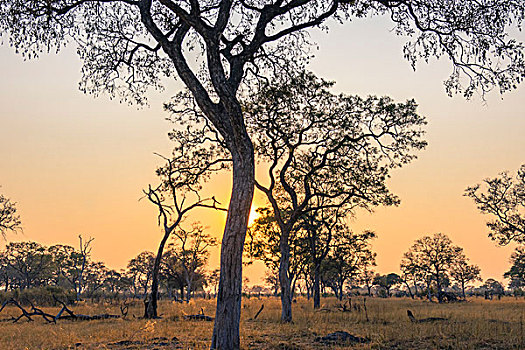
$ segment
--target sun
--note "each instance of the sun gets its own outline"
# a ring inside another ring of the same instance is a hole
[[[256,210],[259,209],[252,204],[250,211],[249,217],[248,220],[248,226],[251,226],[254,222],[255,220],[259,218],[259,212],[258,214]]]

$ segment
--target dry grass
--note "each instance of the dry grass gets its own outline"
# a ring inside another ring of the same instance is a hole
[[[345,346],[360,349],[525,349],[525,299],[504,298],[500,301],[489,301],[474,299],[468,302],[442,305],[406,299],[367,299],[369,323],[362,308],[363,298],[353,298],[353,303],[361,305],[361,311],[342,312],[337,309],[338,303],[335,299],[325,299],[322,311],[313,311],[310,302],[300,298],[294,306],[294,324],[284,325],[279,323],[280,306],[277,298],[251,299],[243,300],[243,308],[241,328],[243,349],[317,349],[323,347],[315,338],[339,330],[370,339],[370,343]],[[0,349],[208,349],[213,322],[189,321],[183,319],[182,315],[198,313],[202,307],[209,316],[214,312],[214,300],[198,300],[185,304],[162,302],[159,309],[164,318],[152,321],[132,317],[142,315],[142,303],[138,302],[132,306],[126,319],[90,321],[60,321],[56,324],[46,324],[40,318],[32,322],[21,321],[16,324],[5,322],[0,323]],[[118,305],[98,305],[82,304],[74,307],[75,312],[88,314],[109,313],[120,313]],[[406,309],[411,309],[418,318],[431,317],[443,317],[449,320],[430,323],[411,323],[406,315]],[[16,308],[9,307],[0,314],[1,318],[20,314]],[[257,311],[262,303],[266,304],[264,310],[256,321],[249,320]],[[56,313],[58,308],[45,308],[52,313]],[[343,346],[324,346],[324,348],[346,348]],[[175,336],[179,342],[170,341]]]

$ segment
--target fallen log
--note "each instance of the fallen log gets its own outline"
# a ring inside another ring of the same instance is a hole
[[[28,312],[18,301],[13,298],[5,301],[0,308],[0,312],[2,312],[6,306],[10,304],[16,307],[21,311],[21,315],[2,320],[2,322],[11,322],[15,323],[25,317],[28,322],[34,321],[33,317],[38,316],[43,318],[47,323],[55,323],[59,320],[63,320],[67,319],[72,320],[88,321],[92,320],[109,319],[119,318],[127,314],[127,309],[121,308],[122,315],[105,314],[93,315],[76,314],[68,308],[66,304],[55,297],[54,298],[55,301],[62,306],[56,315],[49,314],[37,307],[30,301],[31,308]],[[63,312],[67,313],[65,316]]]
[[[260,308],[253,318],[248,319],[251,321],[252,321],[256,320],[259,315],[263,310],[264,308],[264,304],[262,304]]]
[[[210,316],[206,316],[204,313],[204,309],[202,308],[201,307],[201,311],[199,314],[191,315],[184,315],[183,318],[187,320],[192,320],[209,321],[213,321],[214,319],[214,318]]]
[[[416,319],[412,312],[409,310],[407,310],[407,314],[409,318],[412,323],[424,323],[440,321],[445,321],[449,320],[447,318],[437,317],[432,317],[420,319]]]

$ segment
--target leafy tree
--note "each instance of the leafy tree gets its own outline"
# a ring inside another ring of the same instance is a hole
[[[292,235],[301,232],[296,226],[308,221],[308,217],[320,216],[323,211],[337,213],[336,217],[344,217],[359,207],[369,210],[378,205],[396,205],[400,200],[389,192],[385,183],[391,169],[407,164],[414,158],[413,152],[426,146],[421,127],[426,124],[425,119],[417,114],[415,102],[395,103],[388,97],[369,97],[365,99],[355,96],[337,95],[328,91],[334,83],[325,81],[308,72],[302,72],[277,82],[266,84],[246,103],[245,112],[250,133],[253,137],[256,155],[262,160],[269,163],[267,176],[270,182],[263,184],[260,180],[256,181],[256,187],[265,194],[270,203],[279,232],[281,300],[282,310],[281,321],[288,322],[292,321],[291,298],[291,283],[289,273],[290,255],[290,243]],[[309,243],[312,262],[317,267],[328,253],[324,248],[330,245],[331,233],[320,234],[306,225],[305,230],[310,232]],[[329,226],[337,225],[337,220],[330,220]],[[324,219],[317,222],[329,223]],[[318,297],[313,304],[318,305]],[[315,295],[319,295],[317,286]]]
[[[504,294],[504,289],[501,283],[494,279],[490,278],[486,280],[482,286],[491,296],[496,295],[500,296]]]
[[[374,277],[373,284],[378,286],[384,289],[386,292],[387,297],[391,297],[390,289],[395,286],[401,283],[402,281],[401,277],[398,274],[394,273],[390,273],[386,275],[377,275]]]
[[[198,223],[194,223],[190,229],[186,229],[179,227],[173,231],[173,242],[169,244],[169,248],[179,261],[182,268],[187,290],[186,293],[186,300],[188,303],[198,282],[202,285],[205,281],[205,275],[204,270],[209,254],[209,248],[217,245],[216,239],[212,237],[204,231],[204,227]]]
[[[112,96],[118,95],[129,101],[145,102],[144,92],[150,87],[162,88],[162,76],[171,77],[175,72],[189,89],[206,117],[223,137],[233,160],[233,187],[221,252],[221,277],[214,330],[211,348],[239,349],[239,331],[242,252],[254,186],[254,162],[253,149],[244,125],[243,113],[238,98],[242,83],[250,82],[264,74],[269,68],[282,69],[281,58],[292,57],[298,62],[306,55],[308,39],[305,29],[322,25],[329,17],[341,21],[373,15],[387,15],[394,23],[396,32],[413,38],[404,48],[405,56],[414,67],[419,59],[427,61],[432,57],[446,56],[453,64],[453,73],[445,85],[449,93],[460,91],[468,97],[477,89],[484,92],[497,85],[502,92],[511,89],[523,78],[524,67],[521,43],[508,37],[506,31],[509,25],[521,25],[525,6],[521,0],[456,2],[442,0],[404,1],[366,0],[362,1],[330,0],[300,0],[265,2],[221,0],[216,1],[198,0],[175,2],[171,0],[89,0],[2,0],[0,4],[0,30],[7,35],[10,45],[27,57],[36,57],[43,51],[58,50],[68,42],[74,42],[83,61],[81,90],[97,94],[105,90]],[[187,54],[195,50],[202,63],[201,68],[193,65],[194,56]],[[466,88],[462,90],[461,79],[466,78]]]
[[[435,281],[438,297],[438,301],[442,303],[442,290],[448,280],[448,276],[457,256],[462,255],[463,248],[453,245],[451,239],[442,233],[438,233],[433,236],[425,236],[417,240],[404,255],[401,264],[402,270],[411,267],[426,282],[430,300],[430,285]]]
[[[484,191],[479,184],[466,189],[465,195],[472,198],[480,211],[484,214],[491,214],[496,219],[486,224],[490,231],[488,236],[502,246],[514,241],[521,244],[525,243],[525,164],[520,167],[515,179],[509,176],[508,172],[501,173],[498,177],[485,179],[484,182]]]
[[[509,271],[505,272],[504,277],[510,279],[509,288],[518,289],[525,287],[525,247],[521,246],[522,247],[517,247],[511,256],[510,261],[512,265]]]
[[[52,256],[48,252],[46,248],[38,243],[34,242],[13,242],[7,244],[5,250],[5,257],[4,261],[12,275],[11,284],[21,289],[31,288],[47,284],[52,275]]]
[[[471,282],[477,281],[477,280],[481,281],[480,268],[476,265],[469,265],[469,259],[462,253],[457,255],[451,267],[450,276],[456,281],[460,284],[463,299],[466,299],[465,290],[466,285]]]
[[[343,288],[346,283],[352,281],[359,282],[367,278],[371,266],[375,266],[375,261],[376,253],[372,252],[370,245],[370,241],[377,236],[371,231],[366,231],[360,234],[356,234],[350,231],[347,227],[343,226],[335,235],[334,240],[331,244],[331,248],[324,265],[323,272],[323,282],[332,289],[339,300],[342,300],[343,294]]]
[[[134,258],[130,260],[127,266],[127,273],[132,282],[135,297],[141,294],[146,297],[148,290],[148,286],[150,285],[155,257],[154,253],[147,251],[142,252]]]
[[[319,206],[318,210],[309,212],[302,216],[299,224],[304,227],[305,235],[305,251],[313,271],[313,299],[314,309],[320,308],[320,294],[321,268],[322,264],[330,251],[332,240],[337,231],[341,231],[345,228],[341,221],[342,217],[339,208],[331,208]],[[339,288],[335,287],[336,293],[338,296],[343,293],[338,294]],[[335,283],[330,285],[336,286]]]
[[[214,296],[218,295],[217,294],[217,290],[219,281],[220,271],[219,269],[214,269],[208,276],[208,285],[213,287]]]
[[[17,213],[16,203],[13,202],[8,198],[1,194],[0,195],[0,233],[5,239],[7,232],[16,232],[21,230],[21,222],[20,217]]]
[[[265,207],[257,208],[258,217],[249,228],[247,249],[246,254],[249,259],[262,261],[266,266],[272,279],[275,277],[280,278],[281,251],[280,246],[280,229],[271,208]],[[289,243],[290,258],[287,270],[287,274],[290,281],[290,287],[291,291],[290,298],[293,298],[295,287],[302,273],[306,271],[309,262],[309,258],[305,251],[304,229],[301,232],[301,227],[295,227]],[[274,279],[268,285],[275,287]]]

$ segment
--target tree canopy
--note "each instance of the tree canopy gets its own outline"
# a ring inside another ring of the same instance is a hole
[[[520,167],[514,180],[507,172],[501,173],[498,177],[485,179],[483,188],[480,184],[469,187],[465,190],[465,195],[473,199],[481,213],[493,215],[496,218],[486,224],[489,229],[489,237],[497,242],[501,245],[505,245],[513,241],[520,243],[525,243],[525,164]]]

